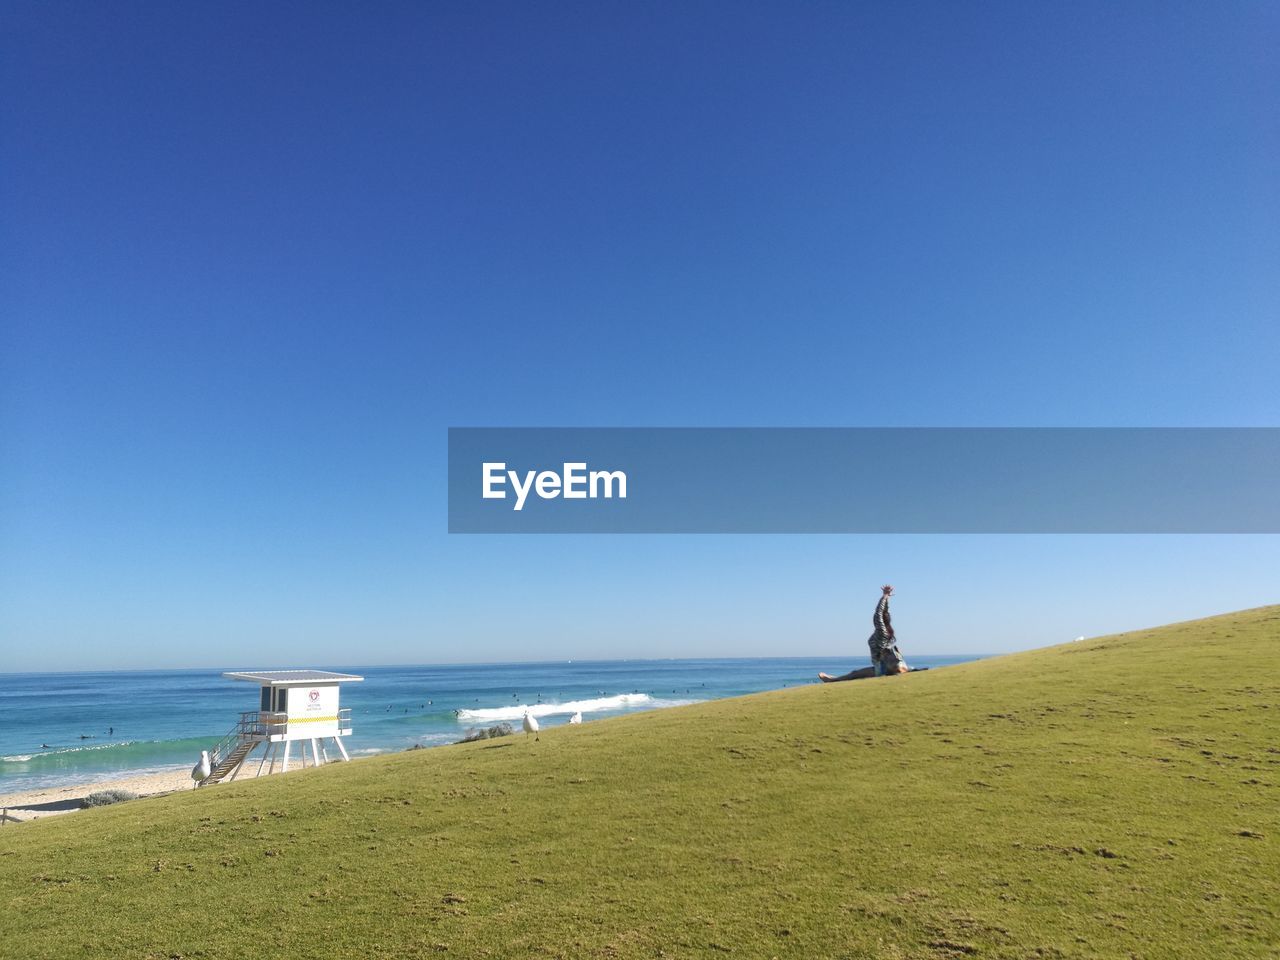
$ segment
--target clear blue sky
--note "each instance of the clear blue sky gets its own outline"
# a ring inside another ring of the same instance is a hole
[[[906,653],[1008,650],[1279,600],[1280,543],[1269,537],[451,537],[445,533],[445,429],[450,425],[1280,425],[1280,358],[1280,8],[1268,3],[876,4],[5,4],[0,42],[0,670],[221,664],[278,665],[632,656],[826,654],[860,660],[879,583],[899,584],[896,618]]]

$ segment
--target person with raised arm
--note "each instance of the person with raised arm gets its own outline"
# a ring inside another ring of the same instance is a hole
[[[904,674],[910,671],[897,647],[895,635],[891,620],[889,601],[894,592],[893,585],[884,585],[873,616],[873,632],[868,639],[868,643],[872,665],[838,676],[821,673],[817,676],[824,682],[835,682],[890,675]]]

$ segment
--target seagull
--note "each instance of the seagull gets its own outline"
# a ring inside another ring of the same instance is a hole
[[[583,723],[581,711],[578,711],[570,718],[569,723],[574,725]]]
[[[192,768],[191,775],[192,779],[197,782],[193,787],[209,777],[212,771],[209,751],[205,750],[201,752],[200,761]]]
[[[539,726],[537,721],[527,710],[524,712],[522,726],[524,731],[527,735],[531,733],[535,734],[535,743],[539,738],[538,736]]]

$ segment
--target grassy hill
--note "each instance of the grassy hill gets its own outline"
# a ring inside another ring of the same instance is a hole
[[[539,742],[517,738],[420,751],[121,805],[0,830],[0,956],[208,958],[631,957],[1274,957],[1280,928],[1280,607],[1269,607],[891,679],[793,689],[548,731]]]

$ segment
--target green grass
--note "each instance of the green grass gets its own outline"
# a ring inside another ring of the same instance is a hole
[[[788,690],[546,731],[539,742],[514,737],[384,757],[0,828],[0,955],[7,957],[311,958],[492,957],[1213,957],[1273,957],[1280,935],[1280,607],[1270,607],[902,677]]]

